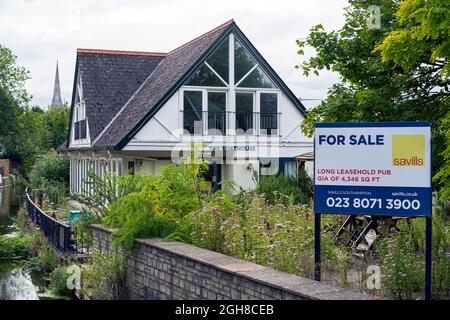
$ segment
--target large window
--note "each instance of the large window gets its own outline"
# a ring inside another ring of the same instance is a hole
[[[226,92],[208,92],[208,133],[212,135],[222,135],[226,134]]]
[[[260,126],[262,134],[273,135],[278,133],[278,115],[277,111],[278,107],[277,106],[278,102],[277,101],[277,93],[260,93]]]
[[[260,133],[269,135],[278,134],[279,130],[278,95],[278,88],[265,71],[264,67],[258,63],[258,60],[236,35],[231,34],[228,38],[223,40],[198,68],[187,80],[184,84],[183,103],[183,125],[185,130],[192,134],[201,134],[207,131],[211,135],[219,135],[226,134],[228,129],[237,133],[256,134]],[[234,60],[234,64],[229,63]]]
[[[248,134],[253,134],[253,109],[254,93],[245,93],[241,92],[236,94],[236,130],[239,135],[243,133]]]
[[[183,98],[183,114],[184,130],[188,131],[191,134],[203,134],[202,115],[202,91],[184,91]]]

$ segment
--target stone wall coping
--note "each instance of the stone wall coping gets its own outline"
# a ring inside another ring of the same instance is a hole
[[[355,292],[346,289],[325,284],[299,276],[276,270],[250,262],[187,244],[176,241],[166,240],[159,238],[149,238],[147,239],[135,239],[136,243],[152,247],[183,257],[192,261],[196,261],[209,266],[234,275],[294,294],[308,299],[317,300],[374,300],[378,298],[367,294]],[[91,227],[110,233],[118,229],[96,224]]]

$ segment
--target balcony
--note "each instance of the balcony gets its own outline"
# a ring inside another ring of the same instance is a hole
[[[280,113],[241,112],[215,112],[189,110],[181,111],[183,121],[183,129],[191,134],[202,135],[223,135],[230,134],[231,129],[235,129],[236,134],[257,135],[268,135],[270,136],[279,135],[280,121]],[[207,118],[207,123],[202,120]]]

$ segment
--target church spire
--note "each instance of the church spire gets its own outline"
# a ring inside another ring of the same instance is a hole
[[[62,101],[60,88],[59,73],[58,62],[57,60],[56,69],[55,79],[53,96],[52,100],[51,105],[59,105],[63,104]]]

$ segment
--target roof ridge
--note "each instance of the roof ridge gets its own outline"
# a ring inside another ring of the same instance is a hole
[[[108,54],[127,55],[131,55],[152,56],[157,56],[164,57],[168,55],[168,53],[162,52],[153,52],[135,51],[119,50],[99,49],[95,49],[77,48],[77,53],[89,53]]]
[[[194,42],[199,40],[204,37],[214,32],[223,27],[232,24],[230,23],[234,23],[234,19],[231,19],[227,21],[205,33],[193,39],[174,49],[169,52],[168,55],[180,50],[181,49]]]

